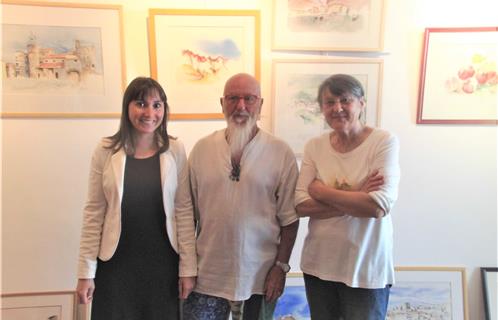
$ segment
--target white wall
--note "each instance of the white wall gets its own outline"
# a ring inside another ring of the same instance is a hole
[[[387,2],[385,30],[384,70],[381,123],[383,127],[397,134],[400,138],[402,176],[399,199],[393,213],[395,226],[395,260],[397,265],[420,266],[462,266],[467,267],[470,319],[484,319],[478,266],[497,266],[497,130],[495,126],[452,125],[415,125],[419,72],[423,31],[425,27],[498,25],[495,0],[456,1],[452,0],[393,0]],[[100,137],[111,134],[117,129],[118,119],[2,119],[2,293],[74,289],[79,236],[91,152]],[[142,0],[105,0],[100,3],[118,3],[124,6],[126,64],[128,81],[139,75],[149,75],[148,49],[146,23],[148,8],[200,8],[261,9],[262,26],[261,47],[263,95],[267,98],[261,126],[271,131],[271,58],[302,56],[291,53],[272,53],[270,49],[271,1],[257,0],[190,0],[176,1]],[[189,151],[198,138],[224,125],[223,121],[171,121],[169,131],[183,140]],[[301,244],[304,236],[301,231],[291,262],[293,270],[298,270]],[[65,0],[74,3],[87,1]]]

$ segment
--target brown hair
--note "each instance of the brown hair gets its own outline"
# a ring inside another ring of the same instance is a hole
[[[161,125],[155,130],[155,141],[159,150],[159,154],[169,149],[169,137],[167,130],[167,123],[169,116],[169,107],[167,103],[167,97],[161,85],[154,79],[146,77],[137,77],[129,84],[124,93],[122,104],[122,110],[119,129],[114,135],[107,137],[110,141],[108,148],[113,150],[114,153],[123,148],[126,154],[131,155],[135,154],[135,144],[132,134],[133,130],[133,126],[130,121],[128,113],[129,105],[133,100],[144,100],[149,94],[157,93],[164,104],[165,111]]]

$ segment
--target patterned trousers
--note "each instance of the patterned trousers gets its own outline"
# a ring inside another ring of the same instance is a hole
[[[183,320],[227,320],[231,310],[231,303],[235,310],[240,305],[239,302],[232,302],[224,298],[212,296],[195,292],[192,292],[183,304]],[[249,299],[244,301],[243,305],[242,316],[242,320],[258,320],[263,299],[263,295],[254,294]],[[237,312],[234,312],[233,316],[236,316]]]

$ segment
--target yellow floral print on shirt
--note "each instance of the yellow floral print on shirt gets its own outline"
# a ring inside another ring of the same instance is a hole
[[[339,190],[343,190],[348,191],[352,190],[352,185],[347,182],[345,178],[344,177],[340,183],[336,177],[334,184],[334,188],[338,189]]]

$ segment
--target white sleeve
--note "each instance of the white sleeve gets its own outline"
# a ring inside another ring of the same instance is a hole
[[[312,158],[313,149],[313,142],[309,141],[305,146],[303,159],[301,165],[300,171],[296,187],[295,194],[295,206],[311,198],[308,192],[308,187],[313,180],[317,177],[317,170],[316,165]]]
[[[88,193],[86,203],[83,212],[83,219],[80,243],[78,269],[77,273],[78,279],[90,279],[95,277],[97,265],[97,257],[99,252],[104,219],[107,208],[107,202],[103,189],[102,176],[106,160],[112,151],[105,149],[102,143],[97,146],[92,156],[88,187]]]
[[[195,240],[195,232],[192,201],[190,190],[189,173],[185,150],[183,145],[180,141],[176,140],[176,154],[178,182],[175,198],[175,218],[177,226],[177,235],[179,255],[180,259],[179,264],[179,276],[197,276],[197,266]]]
[[[387,215],[390,212],[398,196],[398,187],[400,179],[399,152],[399,143],[397,137],[391,134],[389,134],[386,138],[382,140],[378,147],[372,168],[379,170],[380,174],[382,174],[384,178],[384,184],[379,190],[368,193],[372,198]]]
[[[298,176],[298,170],[295,156],[290,147],[286,147],[284,159],[284,168],[281,178],[279,187],[277,191],[277,215],[281,226],[286,226],[300,219],[297,215],[294,204],[294,199],[296,183]]]

